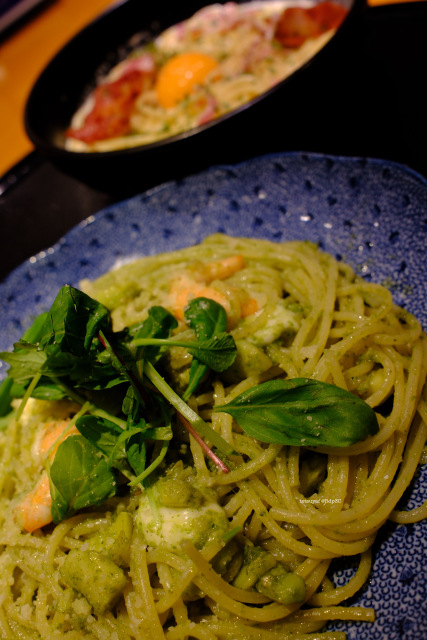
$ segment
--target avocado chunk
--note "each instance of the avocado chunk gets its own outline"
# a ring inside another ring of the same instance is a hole
[[[239,572],[233,581],[233,585],[238,588],[247,590],[253,587],[259,578],[261,577],[276,565],[276,561],[272,555],[260,547],[256,546],[245,545],[243,553],[243,563]]]
[[[113,608],[120,598],[123,591],[127,584],[127,578],[123,570],[119,567],[107,556],[95,551],[87,550],[72,549],[68,554],[60,570],[61,577],[66,586],[71,587],[84,596],[93,608],[95,614],[100,615]]]
[[[262,576],[256,583],[255,587],[258,592],[282,604],[289,605],[303,602],[306,595],[306,587],[305,582],[302,577],[292,572],[288,572],[282,563],[278,563],[276,566]]]
[[[121,567],[128,567],[130,559],[130,549],[133,527],[133,519],[130,513],[122,511],[107,529],[97,534],[91,545],[92,549],[110,557],[115,564]]]
[[[325,455],[310,451],[306,455],[301,457],[300,468],[300,490],[303,495],[307,497],[311,496],[315,492],[317,492],[327,475],[327,458]]]
[[[235,383],[245,378],[259,376],[269,369],[273,364],[272,360],[267,356],[263,349],[245,339],[239,339],[235,341],[237,349],[237,354],[233,363],[222,375],[223,379],[228,383]]]

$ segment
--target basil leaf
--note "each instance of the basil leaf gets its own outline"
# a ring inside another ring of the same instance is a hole
[[[263,383],[240,394],[228,404],[214,407],[215,411],[229,413],[247,434],[263,442],[299,446],[322,446],[343,447],[348,446],[378,432],[378,421],[375,413],[369,405],[351,393],[334,385],[310,379],[294,379],[290,380],[276,380]]]
[[[194,330],[198,340],[208,339],[218,334],[225,332],[227,325],[227,317],[224,307],[213,300],[201,297],[190,301],[185,311],[185,317],[190,327]],[[208,366],[202,363],[194,356],[190,368],[188,385],[183,394],[182,398],[186,401],[197,388],[201,381],[208,371]]]
[[[80,509],[90,506],[97,506],[116,493],[116,477],[103,457],[100,457],[97,449],[81,436],[69,436],[58,448],[50,469],[50,476],[52,499],[52,516],[55,523],[59,522]]]

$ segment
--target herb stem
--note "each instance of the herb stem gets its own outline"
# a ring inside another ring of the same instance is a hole
[[[225,464],[209,447],[203,440],[197,432],[182,414],[178,413],[178,417],[192,436],[202,448],[206,454],[215,464],[219,468],[225,473],[229,473],[229,468]]]
[[[157,468],[164,458],[168,449],[170,441],[164,440],[162,444],[160,452],[151,464],[140,474],[129,482],[129,486],[133,487],[141,483],[144,479],[150,475],[155,468]]]
[[[54,453],[58,447],[61,442],[66,439],[67,435],[72,429],[79,418],[85,414],[90,408],[90,403],[86,402],[81,408],[70,420],[66,428],[53,442],[48,450],[46,457],[46,469],[49,473],[50,467],[48,464],[49,459],[54,457]]]
[[[60,379],[56,377],[52,377],[52,379],[56,385],[63,389],[67,396],[79,404],[86,407],[87,412],[100,417],[107,419],[123,429],[126,429],[126,421],[119,418],[96,406],[93,402],[88,402],[85,398],[77,393]]]
[[[91,404],[89,410],[88,410],[91,414],[99,417],[104,418],[115,424],[124,430],[126,429],[126,421],[115,416],[100,408],[93,404]]]
[[[21,417],[25,407],[34,389],[38,383],[42,375],[41,373],[37,373],[33,378],[27,389],[17,410],[15,418],[18,422]]]
[[[233,447],[228,443],[218,434],[195,412],[177,395],[149,361],[144,362],[144,373],[154,385],[178,412],[184,417],[200,436],[206,438],[220,451],[228,456],[234,453]]]
[[[183,341],[185,340],[178,340],[166,338],[136,338],[131,342],[131,346],[135,347],[146,346],[175,346],[187,348],[196,347],[198,346],[199,342],[195,340]]]
[[[146,402],[147,398],[143,388],[139,380],[126,365],[124,361],[116,352],[102,331],[99,331],[98,337],[101,343],[111,356],[113,365],[119,373],[125,376],[133,388],[139,401],[143,406]]]
[[[64,391],[70,399],[76,402],[81,405],[84,405],[86,402],[86,398],[85,398],[79,394],[73,389],[63,382],[63,380],[55,376],[52,376],[52,381]]]

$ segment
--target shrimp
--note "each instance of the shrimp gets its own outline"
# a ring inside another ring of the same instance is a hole
[[[218,289],[209,285],[216,280],[225,280],[244,268],[245,264],[244,258],[240,255],[235,255],[221,260],[213,261],[203,264],[198,269],[193,272],[188,271],[181,274],[172,282],[169,294],[169,302],[172,312],[178,319],[183,320],[186,306],[192,298],[201,297],[205,297],[214,300],[224,307],[227,315],[231,315],[231,303],[227,295]],[[249,315],[257,310],[257,304],[255,300],[251,299],[245,299],[241,305],[240,316]]]
[[[191,299],[199,297],[205,297],[214,300],[223,306],[228,314],[230,311],[230,303],[226,295],[212,287],[207,286],[201,282],[184,274],[175,279],[171,286],[169,296],[171,309],[176,318],[183,320],[185,309]]]
[[[52,502],[49,479],[47,472],[43,470],[34,488],[28,493],[24,497],[20,503],[15,507],[15,516],[21,528],[30,533],[52,522],[51,506]],[[47,423],[36,439],[32,451],[33,457],[43,462],[48,459],[52,461],[60,443],[70,436],[80,434],[74,425],[69,429],[69,420],[63,420],[61,421],[54,421]]]
[[[52,501],[50,490],[49,480],[47,472],[43,471],[35,487],[29,492],[15,509],[15,516],[21,528],[30,533],[48,524],[52,521],[51,507]]]
[[[245,262],[243,256],[239,255],[236,255],[216,261],[212,261],[203,265],[202,270],[203,277],[206,283],[210,283],[216,279],[223,280],[233,275],[245,267]]]

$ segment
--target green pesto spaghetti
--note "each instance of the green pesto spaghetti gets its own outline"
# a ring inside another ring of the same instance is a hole
[[[0,354],[10,368],[1,388],[1,400],[11,404],[6,426],[0,433],[0,637],[25,639],[192,640],[280,640],[284,638],[344,640],[345,633],[331,630],[327,623],[336,620],[373,622],[375,611],[344,603],[364,586],[371,573],[372,548],[377,532],[387,519],[404,524],[426,517],[426,505],[405,513],[395,508],[421,462],[427,433],[426,381],[427,340],[417,319],[394,303],[388,289],[357,277],[350,267],[306,242],[275,243],[218,234],[193,247],[133,261],[77,288],[63,286],[49,311],[38,318],[11,353]],[[344,586],[333,584],[333,563],[342,556],[354,558],[356,569]]]

